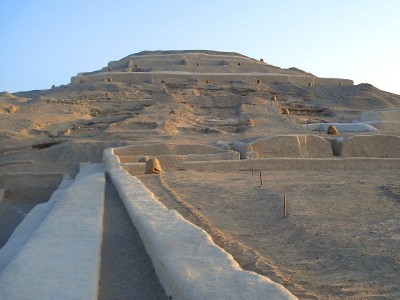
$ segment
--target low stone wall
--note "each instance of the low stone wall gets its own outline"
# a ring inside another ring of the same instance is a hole
[[[360,123],[322,123],[304,124],[303,126],[307,129],[311,131],[320,131],[326,133],[328,129],[329,126],[331,125],[335,126],[339,133],[342,132],[374,132],[378,130],[370,124],[364,123],[358,122]]]
[[[246,145],[246,153],[250,153],[253,151],[257,153],[257,158],[287,157],[310,158],[331,158],[333,154],[330,142],[327,141],[321,137],[316,135],[279,135],[256,140]]]
[[[105,148],[103,152],[103,163],[105,167],[106,170],[113,169],[122,169],[122,168],[118,155],[117,155],[114,153],[115,149],[113,148]]]
[[[400,132],[400,120],[398,121],[372,121],[364,122],[364,124],[368,124],[368,125],[372,126],[378,130],[382,132]]]
[[[254,159],[235,161],[192,162],[182,162],[179,167],[181,170],[190,170],[202,172],[217,172],[240,171],[251,171],[252,169],[257,170],[306,170],[319,171],[342,170],[346,171],[357,170],[373,171],[377,169],[390,170],[396,170],[400,169],[400,159],[359,158],[339,158],[325,159],[311,158],[307,159],[301,158],[271,158],[269,159]]]
[[[360,135],[358,136],[354,136],[347,138],[338,138],[333,140],[332,144],[335,152],[339,155],[343,157],[363,157],[386,158],[400,158],[400,137],[396,136],[380,135]]]
[[[188,161],[205,161],[228,160],[240,160],[240,153],[233,151],[228,151],[230,152],[215,154],[186,155],[165,155],[150,157],[152,158],[156,158],[158,159],[162,169],[166,171],[176,170],[181,162]],[[145,163],[140,163],[139,160],[140,156],[136,156],[132,157],[128,156],[120,157],[120,159],[122,168],[132,175],[140,173],[143,174],[145,171]]]
[[[151,158],[157,158],[159,161],[163,169],[170,168],[176,168],[180,162],[185,161],[202,161],[225,160],[240,160],[240,154],[235,151],[227,151],[222,153],[210,154],[198,154],[176,155],[160,155],[148,156]],[[119,156],[119,159],[122,164],[129,163],[139,163],[139,159],[144,156]]]
[[[152,145],[130,145],[117,148],[114,148],[114,154],[121,156],[148,156],[171,155],[176,155],[199,154],[215,154],[225,152],[222,149],[215,147],[204,145],[193,145],[171,144],[154,144]]]
[[[400,109],[387,109],[385,110],[367,111],[362,113],[361,117],[361,121],[365,122],[374,121],[400,121]]]

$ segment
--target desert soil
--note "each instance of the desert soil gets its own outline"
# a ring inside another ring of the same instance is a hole
[[[188,219],[206,229],[213,237],[216,242],[224,246],[235,258],[245,268],[264,274],[286,286],[302,299],[308,298],[323,299],[398,299],[400,295],[398,283],[400,279],[400,257],[398,250],[400,243],[400,212],[398,208],[400,201],[400,191],[398,187],[399,176],[397,171],[379,171],[366,175],[355,170],[354,172],[278,171],[262,171],[263,184],[261,188],[258,171],[253,178],[251,172],[207,173],[188,171],[165,172],[160,179],[150,175],[140,176],[141,180],[169,207],[177,210]],[[288,213],[287,218],[283,218],[283,195],[287,197]],[[246,253],[253,253],[251,258]]]

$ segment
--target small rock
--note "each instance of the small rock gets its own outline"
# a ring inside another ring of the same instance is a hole
[[[254,126],[256,123],[254,119],[248,119],[246,122],[247,126]]]
[[[180,115],[180,113],[177,109],[173,109],[168,113],[171,114]]]
[[[162,171],[161,166],[158,159],[156,158],[150,158],[146,163],[145,170],[145,174],[160,174]]]
[[[17,107],[13,105],[9,106],[11,107],[6,108],[6,111],[9,113],[15,113],[17,111]]]
[[[68,129],[61,134],[64,136],[70,136],[72,132],[71,129]]]
[[[337,129],[334,125],[330,125],[327,130],[327,134],[329,134],[338,135],[339,133]]]

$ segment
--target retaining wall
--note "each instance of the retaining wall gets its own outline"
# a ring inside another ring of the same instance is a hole
[[[219,68],[227,73],[233,73],[235,70],[240,69],[241,73],[252,72],[256,72],[265,73],[270,71],[266,69],[267,65],[265,63],[253,60],[245,60],[238,58],[209,58],[205,59],[199,58],[191,58],[180,56],[182,57],[166,58],[163,57],[159,58],[151,58],[133,59],[115,62],[111,62],[107,65],[113,70],[117,70],[123,68],[133,68],[136,64],[138,68],[149,69],[152,71],[165,71],[172,72],[170,71],[201,72],[207,72],[208,69],[211,74],[215,70],[215,67]],[[290,74],[291,70],[284,70]],[[200,63],[199,67],[196,63]],[[234,69],[230,69],[231,65]]]
[[[172,83],[179,83],[191,80],[199,80],[204,82],[208,80],[212,82],[228,83],[232,81],[236,81],[241,80],[245,82],[255,83],[260,79],[262,83],[289,82],[302,85],[314,84],[327,85],[338,85],[349,86],[353,85],[353,81],[348,79],[328,78],[319,78],[311,76],[293,75],[266,73],[199,73],[159,71],[160,72],[104,72],[82,76],[75,76],[71,78],[71,83],[80,83],[82,80],[86,82],[94,82],[105,81],[111,77],[113,81],[128,83],[153,81],[158,82],[165,80]]]
[[[312,158],[331,158],[333,155],[331,143],[319,136],[315,135],[279,135],[256,140],[246,145],[246,153],[250,153],[254,150],[257,154],[257,158],[287,157]]]
[[[131,145],[115,148],[113,150],[116,155],[121,156],[148,156],[171,155],[176,155],[199,154],[214,154],[226,152],[219,148],[210,146],[202,145],[192,145],[170,144],[154,144],[152,145]]]
[[[385,109],[387,110],[367,111],[362,113],[361,117],[361,121],[365,122],[374,121],[400,121],[400,109]]]
[[[181,162],[188,161],[206,161],[210,162],[218,160],[240,160],[240,154],[234,151],[230,151],[225,153],[211,154],[189,155],[169,155],[153,156],[159,160],[162,170],[167,171],[171,171],[177,169]],[[146,164],[138,162],[142,156],[136,156],[132,157],[128,156],[123,156],[119,158],[121,162],[121,167],[125,170],[131,175],[140,173],[144,174]]]
[[[159,155],[149,156],[152,158],[157,158],[160,163],[162,168],[166,170],[169,169],[174,169],[178,166],[180,162],[185,161],[202,161],[225,160],[240,160],[240,154],[235,151],[227,151],[222,153],[210,154],[198,154],[176,155]],[[119,156],[119,160],[123,165],[127,163],[139,163],[139,159],[144,156]]]
[[[382,132],[400,132],[400,121],[369,121],[363,123],[372,126],[378,130]]]
[[[130,175],[119,167],[113,168],[113,163],[105,164],[110,167],[107,171],[118,191],[132,220],[140,235],[147,251],[151,258],[158,276],[167,294],[177,299],[298,299],[282,286],[272,281],[268,278],[255,273],[242,270],[232,256],[214,244],[211,237],[202,229],[185,220],[178,212],[168,209],[154,198],[153,194],[136,178]],[[104,151],[104,161],[111,162],[116,161],[106,156],[113,155],[111,151]]]
[[[307,129],[311,131],[316,131],[327,132],[329,126],[331,125],[335,126],[339,133],[342,132],[373,132],[377,131],[377,129],[369,124],[365,123],[314,123],[312,124],[304,124],[303,126]]]
[[[364,157],[387,158],[400,158],[400,137],[396,136],[380,135],[360,135],[358,136],[353,136],[346,138],[338,138],[333,140],[332,145],[335,152],[339,155],[343,157]]]
[[[190,52],[184,52],[186,53],[166,54],[157,54],[135,55],[129,56],[119,61],[111,61],[109,64],[120,62],[126,62],[131,60],[140,62],[149,60],[172,61],[179,61],[183,59],[211,60],[231,60],[250,61],[255,63],[259,62],[256,60],[245,56],[239,55],[225,55],[220,53],[218,54],[210,54]]]
[[[179,167],[181,170],[192,170],[202,172],[216,172],[239,171],[251,171],[252,167],[255,170],[317,170],[321,171],[340,170],[346,171],[357,170],[373,171],[377,169],[390,170],[396,170],[400,169],[400,159],[392,158],[394,159],[370,158],[334,158],[330,159],[312,158],[270,158],[268,159],[254,159],[235,161],[192,162],[182,162]]]

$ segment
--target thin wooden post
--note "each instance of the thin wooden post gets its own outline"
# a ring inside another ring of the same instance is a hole
[[[260,178],[260,182],[261,188],[263,186],[262,173],[260,170],[260,176],[259,174]]]
[[[252,178],[254,175],[254,165],[252,163]]]
[[[287,210],[286,199],[286,195],[284,195],[283,206],[284,214],[284,218],[288,217],[287,216]]]

